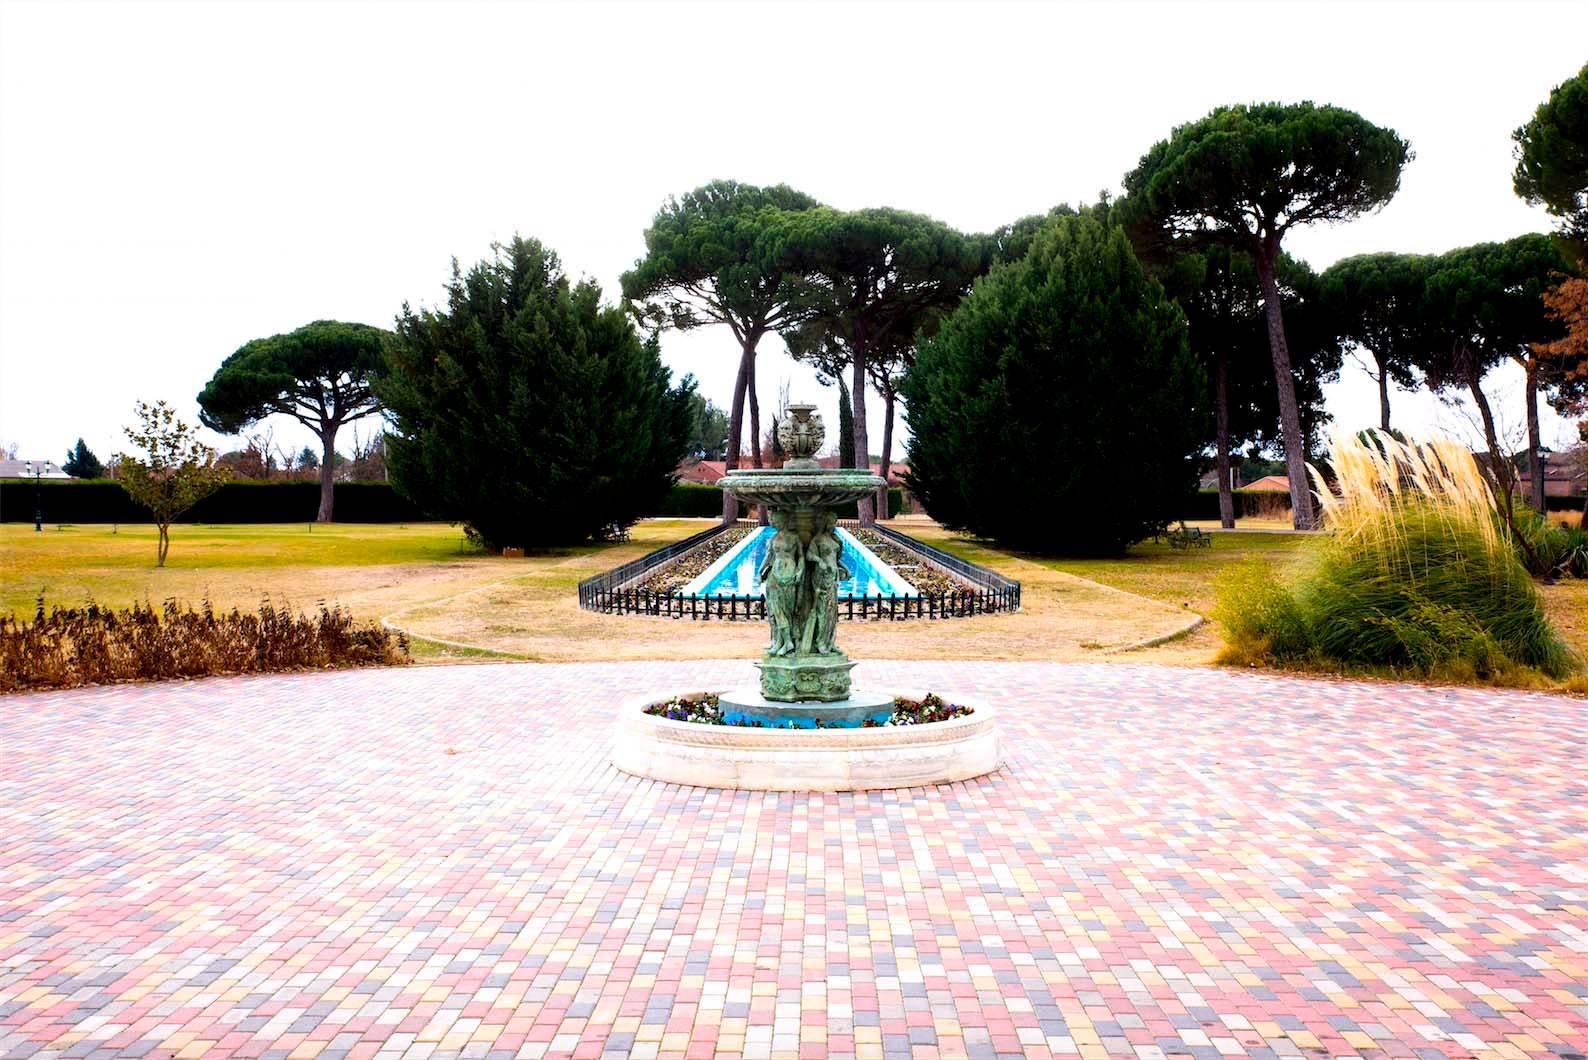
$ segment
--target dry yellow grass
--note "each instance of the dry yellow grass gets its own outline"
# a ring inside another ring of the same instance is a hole
[[[538,563],[528,572],[442,600],[391,614],[391,621],[416,636],[539,660],[743,658],[757,654],[767,637],[763,624],[597,614],[580,609],[574,592],[577,581],[644,553],[654,542],[641,546],[638,531],[656,529],[657,523],[640,524],[634,544],[606,554],[575,556],[553,563]],[[845,622],[840,631],[841,646],[855,658],[1083,659],[1178,632],[1197,617],[1185,609],[1155,601],[999,552],[972,556],[1022,583],[1022,609],[1018,613],[933,622]],[[908,531],[941,539],[948,535],[916,524]],[[960,543],[960,551],[976,551],[969,543]]]

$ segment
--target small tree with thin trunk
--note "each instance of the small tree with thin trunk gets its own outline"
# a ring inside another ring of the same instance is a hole
[[[380,411],[369,381],[382,368],[384,345],[391,333],[368,325],[321,320],[284,334],[248,342],[225,360],[198,397],[201,423],[221,433],[235,434],[267,416],[278,413],[293,417],[316,433],[321,445],[319,522],[333,519],[335,440],[342,426]]]
[[[159,401],[152,405],[138,401],[134,407],[140,425],[123,429],[130,442],[143,456],[121,455],[116,478],[134,502],[150,510],[158,530],[157,567],[164,567],[169,548],[169,526],[177,517],[220,487],[229,477],[228,469],[215,463],[216,452],[196,439],[195,428],[181,421],[167,402]]]
[[[1292,106],[1275,103],[1219,107],[1203,119],[1175,129],[1170,138],[1153,146],[1124,181],[1127,197],[1121,205],[1127,226],[1163,232],[1171,239],[1194,245],[1212,241],[1250,254],[1264,300],[1295,526],[1310,529],[1314,510],[1305,467],[1305,445],[1275,271],[1284,236],[1297,225],[1348,220],[1383,206],[1398,190],[1401,170],[1412,156],[1408,143],[1348,110],[1306,102]]]

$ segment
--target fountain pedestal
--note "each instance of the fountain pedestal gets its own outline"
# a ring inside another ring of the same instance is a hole
[[[797,654],[781,657],[767,651],[756,665],[761,672],[761,694],[769,700],[789,702],[811,701],[832,702],[847,699],[850,694],[850,672],[855,664],[843,652],[835,651],[828,654]]]

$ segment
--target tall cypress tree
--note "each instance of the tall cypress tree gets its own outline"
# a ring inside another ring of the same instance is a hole
[[[538,546],[583,540],[615,524],[626,526],[653,509],[671,485],[671,474],[687,446],[692,378],[673,388],[655,338],[642,342],[624,311],[601,305],[599,288],[589,280],[571,286],[555,254],[538,242],[517,237],[462,275],[455,262],[444,309],[414,311],[403,306],[387,370],[375,383],[395,422],[387,453],[395,487],[433,515],[460,521],[489,547]]]
[[[849,468],[855,466],[855,443],[853,430],[853,412],[850,394],[847,384],[840,374],[837,378],[839,393],[838,416],[840,467]]]
[[[912,430],[907,483],[935,520],[1018,549],[1070,553],[1117,553],[1179,515],[1196,486],[1206,423],[1205,379],[1188,345],[1186,319],[1137,261],[1121,229],[1109,230],[1090,218],[1074,218],[1038,234],[1024,259],[990,272],[947,319],[936,337],[923,344],[902,389]]]

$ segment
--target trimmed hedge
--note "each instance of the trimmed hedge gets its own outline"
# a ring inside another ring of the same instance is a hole
[[[1236,519],[1251,518],[1282,510],[1289,512],[1289,495],[1274,492],[1237,490],[1232,493]],[[1181,518],[1202,521],[1211,520],[1215,521],[1220,518],[1218,490],[1202,490],[1193,496],[1187,513]]]
[[[674,485],[655,515],[659,516],[711,518],[720,516],[722,508],[722,490],[717,485],[681,482]],[[889,518],[896,516],[903,508],[903,489],[892,486],[889,491]],[[857,518],[857,504],[852,502],[838,509],[838,518],[851,520]],[[741,504],[740,513],[741,518],[753,517],[753,510],[751,506]]]
[[[698,483],[680,482],[674,484],[664,498],[656,515],[678,517],[716,518],[721,516],[723,502],[721,489],[715,485]]]
[[[1233,494],[1237,519],[1269,514],[1280,509],[1289,510],[1289,495],[1273,492],[1236,490]],[[1190,512],[1183,517],[1188,520],[1215,520],[1219,518],[1217,490],[1203,490],[1193,499]],[[1546,495],[1546,511],[1583,511],[1588,498],[1581,495]]]
[[[318,514],[319,482],[291,481],[266,482],[231,481],[193,507],[177,521],[185,523],[224,524],[312,522]],[[148,523],[150,512],[132,502],[120,485],[110,480],[47,480],[40,482],[44,521],[53,524]],[[334,515],[337,523],[401,523],[427,521],[428,517],[385,482],[353,483],[335,483]],[[718,486],[677,482],[668,492],[654,516],[713,518],[721,516],[721,491]],[[34,483],[30,480],[0,481],[0,522],[32,523],[35,510]],[[897,514],[903,506],[902,489],[890,488],[889,517]],[[854,503],[839,510],[839,518],[856,518]]]
[[[1583,511],[1588,500],[1582,495],[1546,495],[1545,500],[1546,511]]]
[[[313,522],[317,514],[320,488],[317,482],[268,482],[230,481],[181,516],[178,522],[212,524]],[[149,510],[133,503],[120,485],[108,480],[80,481],[41,481],[43,519],[52,524],[128,523],[134,524],[150,522]],[[351,523],[395,523],[424,521],[427,516],[385,483],[335,483],[334,520]],[[0,522],[32,522],[35,511],[34,482],[10,480],[0,483]]]
[[[888,493],[888,513],[887,518],[892,518],[898,515],[903,508],[903,490],[899,487],[890,487]],[[836,508],[838,519],[858,519],[858,502],[853,502]]]

